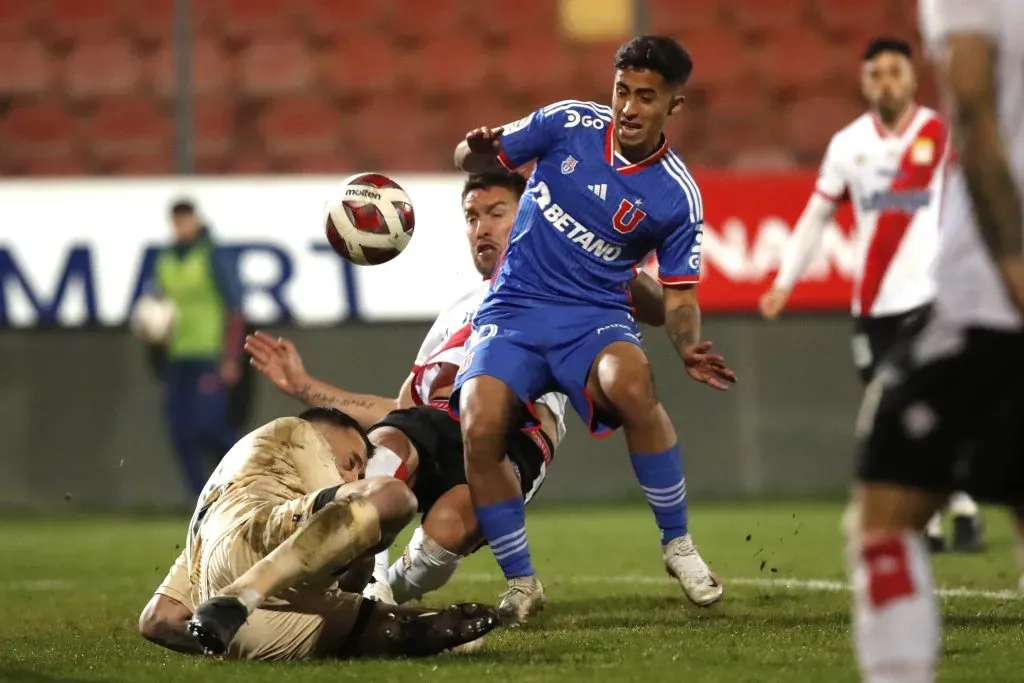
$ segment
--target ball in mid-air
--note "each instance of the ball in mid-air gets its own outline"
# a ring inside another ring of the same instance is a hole
[[[413,206],[408,195],[395,181],[381,174],[363,173],[352,176],[343,182],[339,196],[326,204],[325,230],[327,238],[334,250],[345,259],[357,265],[376,265],[390,261],[404,250],[412,238],[415,221]]]
[[[168,299],[151,295],[143,295],[136,304],[129,321],[132,332],[147,344],[158,345],[167,343],[173,331],[177,317],[176,306]]]

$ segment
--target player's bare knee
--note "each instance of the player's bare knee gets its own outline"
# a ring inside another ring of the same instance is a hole
[[[630,377],[620,375],[614,379],[610,386],[605,386],[605,392],[609,400],[625,425],[644,425],[658,420],[658,412],[659,402],[655,394],[653,384],[646,375]]]
[[[460,555],[467,555],[480,541],[480,534],[468,486],[463,485],[456,487],[442,496],[430,510],[423,522],[424,532],[445,550]]]
[[[377,511],[380,522],[381,534],[384,539],[392,538],[411,522],[417,512],[418,502],[412,491],[402,482],[396,479],[386,478],[381,478],[365,495],[366,500],[371,503]]]

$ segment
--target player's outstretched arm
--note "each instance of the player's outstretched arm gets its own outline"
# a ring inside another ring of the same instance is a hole
[[[312,377],[306,371],[295,345],[288,339],[272,336],[260,330],[246,338],[245,348],[251,357],[250,362],[257,370],[268,378],[283,393],[299,400],[312,407],[333,407],[347,413],[357,420],[366,430],[399,405],[399,399],[350,392]]]
[[[833,218],[836,208],[835,202],[816,192],[811,197],[797,223],[787,244],[777,276],[772,286],[760,299],[759,306],[763,317],[770,319],[778,318],[787,303],[791,290],[804,272],[819,244],[826,227]]]
[[[636,311],[636,320],[654,326],[661,326],[665,324],[665,307],[662,286],[656,281],[645,273],[639,272],[629,285],[633,305]]]
[[[681,358],[690,377],[715,389],[726,390],[736,381],[735,374],[725,366],[724,355],[710,352],[713,344],[709,341],[700,341],[701,316],[698,302],[696,285],[664,287],[665,324],[670,338]]]
[[[952,123],[953,138],[981,234],[991,254],[999,265],[1017,306],[1024,309],[1024,220],[1022,216],[1021,198],[1013,178],[997,118],[996,67],[996,50],[988,36],[977,34],[958,34],[947,37],[948,58],[940,64],[940,78],[953,103],[954,115]]]
[[[457,168],[468,173],[479,173],[501,168],[503,167],[497,157],[501,149],[501,142],[502,128],[493,129],[486,127],[482,127],[469,132],[464,140],[457,145],[454,156],[454,163]]]

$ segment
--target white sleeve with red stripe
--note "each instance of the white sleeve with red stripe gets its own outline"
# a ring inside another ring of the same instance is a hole
[[[833,203],[841,201],[848,196],[848,183],[842,159],[842,149],[843,143],[838,133],[831,139],[820,167],[815,187],[815,192]]]

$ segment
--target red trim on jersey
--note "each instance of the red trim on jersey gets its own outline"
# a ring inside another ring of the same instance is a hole
[[[432,362],[441,354],[454,348],[463,347],[473,332],[471,323],[466,323],[450,336],[439,348],[434,351],[420,364],[415,364],[411,371],[413,375],[412,392],[412,398],[416,405],[433,404],[429,398],[425,400],[419,393],[419,387],[423,373],[428,368],[439,363]]]
[[[511,161],[504,150],[500,149],[498,152],[497,157],[498,161],[510,172],[515,172],[517,169],[517,167],[513,165]]]
[[[875,232],[867,249],[863,277],[859,286],[860,315],[870,316],[884,278],[912,221],[916,214],[890,209],[881,212],[878,218]],[[897,175],[890,189],[894,192],[918,191],[927,189],[934,177],[937,169],[945,158],[948,141],[948,133],[945,123],[937,118],[931,118],[921,128],[914,139],[909,143],[900,161]],[[915,163],[913,156],[915,147],[923,140],[928,140],[932,146],[932,157],[925,163]],[[933,201],[941,201],[937,196]]]
[[[908,129],[914,120],[919,109],[917,103],[912,103],[908,110],[898,122],[895,130],[891,131],[887,128],[875,112],[871,112],[871,119],[876,131],[879,136],[883,138],[891,136],[898,137],[902,136]]]
[[[843,191],[840,195],[836,196],[831,195],[817,188],[813,192],[835,204],[838,204],[850,201],[850,194],[848,188]]]
[[[658,280],[659,283],[666,286],[674,286],[692,284],[698,284],[700,280],[700,275],[662,276],[659,273]]]
[[[631,174],[643,169],[659,161],[669,150],[669,147],[666,136],[662,135],[660,147],[653,153],[642,161],[615,168],[615,157],[614,122],[610,123],[606,134],[605,147],[605,157],[608,164],[615,170],[623,174]]]
[[[604,426],[600,429],[596,429],[596,421],[597,417],[594,403],[589,391],[584,386],[582,393],[588,404],[588,415],[585,421],[592,438],[599,439],[607,438],[615,433],[615,428],[608,426]]]

